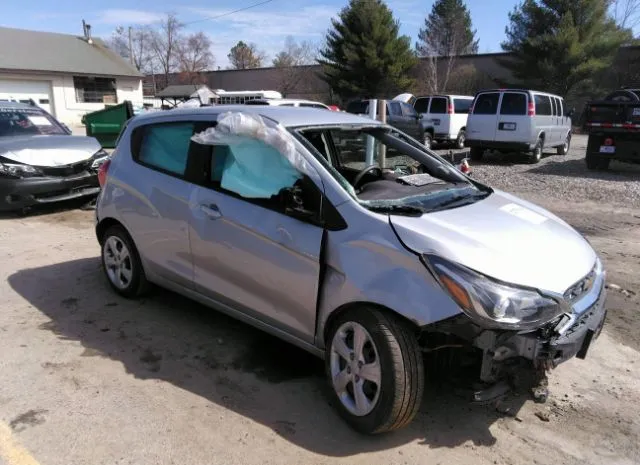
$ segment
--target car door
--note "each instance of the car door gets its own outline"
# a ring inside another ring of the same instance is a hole
[[[190,237],[194,266],[196,290],[203,295],[240,311],[250,318],[259,320],[308,342],[312,342],[315,333],[316,303],[320,270],[320,256],[323,228],[310,217],[305,219],[290,211],[284,193],[295,185],[300,189],[295,196],[318,218],[322,195],[320,178],[316,172],[303,175],[281,154],[271,146],[257,140],[251,140],[238,144],[228,145],[204,146],[204,179],[194,194],[191,211],[192,231]]]
[[[415,100],[414,104],[414,108],[417,113],[422,116],[424,120],[428,119],[428,114],[430,101],[430,97],[420,97]]]
[[[529,137],[529,132],[528,101],[528,96],[526,92],[506,91],[502,95],[498,117],[498,122],[495,140],[503,142],[527,142]]]
[[[402,113],[400,102],[394,101],[389,101],[387,105],[387,123],[399,129],[400,131],[407,132],[410,130]]]
[[[470,140],[483,141],[495,141],[498,122],[498,110],[501,94],[500,92],[482,92],[475,97],[471,113],[468,118],[467,125],[467,138]]]
[[[193,165],[188,153],[192,144],[191,138],[197,123],[190,121],[154,123],[136,127],[132,130],[131,144],[132,164],[117,166],[120,185],[110,193],[126,227],[132,234],[148,273],[190,289],[193,285],[193,271],[189,241],[189,224],[190,220],[189,205],[193,188],[190,179],[193,174]]]
[[[401,109],[405,122],[407,129],[406,133],[411,136],[418,140],[422,140],[422,129],[420,116],[418,114],[415,110],[414,107],[407,103],[401,102]]]
[[[540,94],[533,94],[535,103],[535,116],[533,116],[534,126],[534,131],[531,142],[535,142],[535,141],[540,133],[544,132],[545,138],[545,146],[552,146],[554,141],[552,101],[548,95]]]
[[[438,135],[447,134],[449,122],[448,115],[448,101],[447,97],[432,97],[429,109],[429,118],[424,123],[426,127],[432,126],[437,139]]]

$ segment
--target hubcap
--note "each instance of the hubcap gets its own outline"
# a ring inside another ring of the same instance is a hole
[[[119,238],[115,236],[110,236],[105,242],[103,249],[104,262],[107,274],[111,282],[119,289],[126,289],[130,284],[132,279],[133,273],[131,257],[130,253],[124,242]]]
[[[330,354],[330,365],[333,388],[344,407],[352,414],[356,416],[363,416],[369,414],[375,407],[379,398],[381,383],[381,367],[377,349],[370,335],[362,325],[354,322],[347,322],[339,327],[332,340]]]
[[[431,138],[427,137],[425,137],[424,144],[425,147],[429,149],[431,148]]]
[[[460,135],[458,138],[458,148],[462,149],[463,148],[464,148],[465,141],[465,137],[464,135]]]

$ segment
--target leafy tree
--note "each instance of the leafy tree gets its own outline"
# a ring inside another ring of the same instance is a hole
[[[422,63],[427,80],[427,88],[430,93],[435,93],[447,90],[451,74],[455,66],[456,56],[467,54],[477,54],[479,42],[476,38],[476,31],[472,29],[472,19],[464,0],[438,0],[433,4],[431,12],[425,20],[424,26],[419,32],[416,50],[419,56],[426,58]]]
[[[567,96],[587,91],[593,86],[593,79],[611,66],[618,48],[631,38],[630,31],[619,28],[608,13],[609,0],[525,0],[509,14],[510,24],[506,29],[507,40],[502,43],[502,49],[512,54],[512,59],[501,59],[501,64],[511,70],[518,84],[530,88],[535,88]]]
[[[395,20],[391,11],[382,0],[350,0],[348,5],[341,10],[338,19],[332,20],[332,27],[327,33],[325,46],[320,53],[321,57],[318,61],[323,67],[323,78],[337,95],[343,98],[354,96],[364,98],[388,97],[390,93],[404,90],[410,87],[414,81],[408,75],[417,62],[414,52],[411,50],[409,37],[399,35],[399,22]]]
[[[228,58],[232,69],[248,69],[261,67],[264,59],[265,59],[265,54],[257,49],[256,44],[248,44],[240,40],[235,46],[231,48]]]

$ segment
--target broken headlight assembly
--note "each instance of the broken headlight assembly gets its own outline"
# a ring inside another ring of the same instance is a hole
[[[0,176],[3,176],[13,178],[25,178],[30,177],[43,176],[42,171],[30,165],[15,163],[9,163],[4,161],[0,161]]]
[[[542,295],[534,289],[518,287],[497,281],[435,255],[423,255],[422,257],[428,268],[432,271],[443,288],[460,307],[465,314],[478,325],[486,328],[524,331],[537,329],[563,313],[563,306],[556,300]]]
[[[103,149],[101,149],[93,155],[92,160],[91,169],[96,170],[106,161],[110,158],[110,155]]]

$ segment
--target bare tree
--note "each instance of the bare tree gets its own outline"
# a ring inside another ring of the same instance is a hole
[[[633,29],[640,24],[640,0],[613,0],[611,3],[611,13],[618,26],[624,29]]]
[[[140,26],[134,26],[126,28],[119,25],[113,33],[108,45],[117,53],[124,58],[130,61],[137,69],[145,74],[151,72],[152,62],[154,59],[154,53],[151,46],[151,31],[148,27]]]
[[[211,51],[212,42],[210,38],[202,32],[198,32],[183,38],[177,46],[177,52],[179,72],[191,82],[203,72],[212,68],[214,64],[214,57]]]
[[[318,47],[310,42],[304,41],[298,44],[292,36],[288,36],[285,41],[284,49],[277,54],[273,61],[273,66],[280,69],[280,85],[278,90],[285,96],[298,86],[300,82],[311,76],[314,69],[309,66],[316,62],[318,51]]]
[[[256,45],[252,43],[248,44],[240,40],[235,46],[231,48],[228,58],[232,69],[248,69],[261,67],[266,57],[265,53],[258,50]]]
[[[167,16],[161,21],[158,29],[152,31],[151,38],[151,46],[159,66],[164,76],[164,86],[169,85],[169,74],[178,68],[178,51],[179,45],[182,39],[181,33],[184,28],[184,24],[180,22],[174,13],[167,13]]]
[[[424,27],[419,31],[416,49],[419,56],[425,58],[423,65],[426,77],[428,90],[433,93],[441,92],[447,89],[451,73],[455,66],[456,57],[460,55],[478,53],[478,41],[475,37],[475,32],[472,28],[470,12],[462,0],[437,0],[432,7],[432,11],[426,19]]]

